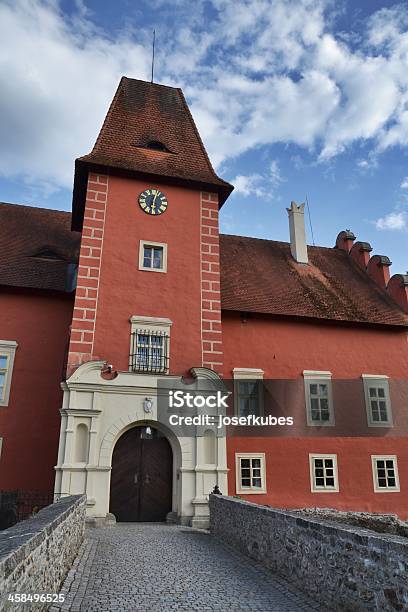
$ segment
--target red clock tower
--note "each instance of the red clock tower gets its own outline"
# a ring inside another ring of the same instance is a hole
[[[125,499],[112,499],[110,492],[110,467],[115,481],[115,461],[126,463],[129,479],[146,479],[147,469],[137,474],[124,441],[122,458],[112,454],[116,443],[128,430],[139,427],[141,436],[148,420],[150,430],[158,428],[154,413],[147,419],[141,408],[148,397],[155,407],[157,376],[182,377],[193,370],[221,374],[223,362],[220,289],[218,211],[233,188],[215,174],[180,89],[122,78],[92,153],[76,160],[72,229],[82,232],[77,284],[69,351],[56,490],[61,493],[87,491],[92,516],[105,517],[110,500],[111,510],[127,504]],[[185,521],[195,517],[195,524],[206,521],[208,492],[216,482],[226,488],[226,461],[225,440],[215,440],[215,430],[201,440],[173,440],[173,464],[172,511]],[[204,455],[209,448],[214,454],[210,463],[204,463]],[[170,437],[169,431],[159,435]]]

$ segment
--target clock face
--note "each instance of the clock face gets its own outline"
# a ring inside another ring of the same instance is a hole
[[[143,211],[151,215],[159,215],[163,213],[167,209],[168,203],[166,196],[158,189],[153,188],[144,190],[139,196],[139,204]]]

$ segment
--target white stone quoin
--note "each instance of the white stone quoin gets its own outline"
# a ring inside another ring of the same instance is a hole
[[[287,209],[289,218],[290,240],[291,253],[294,259],[299,263],[308,264],[308,254],[307,249],[304,216],[304,202],[298,206],[293,200],[291,203],[291,207]]]

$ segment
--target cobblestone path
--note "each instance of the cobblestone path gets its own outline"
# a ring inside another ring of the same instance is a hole
[[[61,591],[66,595],[65,603],[51,608],[51,612],[61,611],[82,612],[105,612],[140,611],[144,612],[197,611],[248,611],[252,612],[320,610],[319,606],[293,588],[285,581],[265,571],[255,562],[225,546],[205,532],[178,526],[169,526],[162,524],[122,523],[113,527],[88,529],[86,539]]]

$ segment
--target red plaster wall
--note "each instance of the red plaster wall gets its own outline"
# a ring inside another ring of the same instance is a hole
[[[326,507],[351,510],[398,514],[402,519],[408,519],[408,447],[406,439],[400,438],[375,439],[369,438],[327,438],[323,439],[273,438],[237,438],[228,440],[227,449],[229,495],[236,495],[235,452],[265,452],[267,494],[239,495],[243,498],[254,503],[266,504],[280,508]],[[309,453],[320,453],[337,454],[339,492],[319,493],[311,493],[309,465]],[[371,455],[397,455],[400,486],[400,492],[374,492],[371,464]]]
[[[382,432],[368,428],[363,437],[333,437],[333,429],[314,433],[314,429],[303,424],[305,437],[278,437],[227,437],[229,476],[229,494],[235,494],[235,452],[266,452],[267,491],[265,495],[241,495],[250,501],[280,507],[331,507],[354,510],[397,513],[403,518],[408,519],[408,447],[405,424]],[[224,373],[231,378],[233,368],[263,368],[265,379],[302,379],[302,370],[330,370],[334,379],[360,379],[362,373],[385,374],[390,377],[391,396],[393,386],[406,382],[408,369],[407,331],[398,331],[328,325],[320,323],[305,323],[262,317],[249,318],[243,323],[238,314],[223,312]],[[340,493],[312,493],[310,488],[309,453],[337,454]],[[371,463],[371,454],[397,454],[401,492],[374,493]],[[337,406],[339,416],[344,407]],[[364,411],[364,396],[360,410]],[[393,414],[398,412],[393,402]],[[366,418],[362,411],[361,421]]]
[[[266,316],[254,316],[243,323],[238,313],[222,312],[224,358],[224,375],[231,378],[233,368],[248,367],[264,369],[264,378],[290,379],[300,377],[304,370],[327,370],[332,372],[333,377],[338,379],[359,378],[362,373],[385,374],[393,378],[407,379],[408,369],[408,333],[403,329],[396,331],[390,328],[383,330],[365,327],[348,327],[338,324],[327,324],[318,321],[314,323],[274,319]]]
[[[62,392],[60,387],[64,359],[68,341],[68,330],[71,322],[73,303],[72,298],[52,296],[48,294],[20,293],[3,292],[0,296],[1,311],[8,314],[1,320],[0,339],[13,340],[18,343],[14,364],[9,405],[5,407],[0,407],[0,437],[3,437],[3,445],[0,461],[0,489],[17,489],[53,492],[55,474],[54,469],[57,457],[60,423],[60,410],[62,403]]]
[[[170,373],[183,373],[191,367],[202,365],[201,327],[200,242],[200,192],[164,184],[113,177],[109,177],[107,201],[98,296],[93,354],[106,360],[119,370],[127,370],[130,346],[130,315],[170,318],[173,322],[170,343]],[[141,239],[168,244],[167,273],[161,273],[139,270],[139,244]],[[151,216],[142,211],[138,203],[138,196],[145,188],[158,187],[165,193],[169,203],[166,212],[159,216]]]

